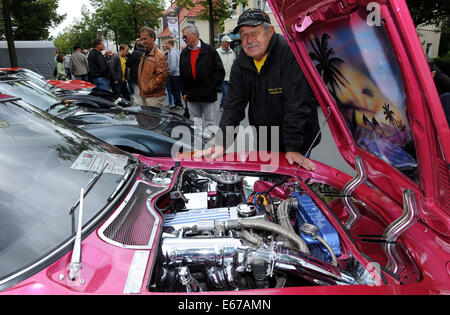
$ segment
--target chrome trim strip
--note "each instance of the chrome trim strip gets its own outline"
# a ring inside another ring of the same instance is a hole
[[[416,200],[415,194],[412,190],[408,189],[403,191],[403,213],[398,219],[388,226],[383,235],[383,239],[385,240],[384,249],[389,261],[386,268],[392,272],[397,273],[403,264],[397,251],[395,243],[402,234],[420,220],[420,215]]]
[[[161,221],[159,215],[155,212],[151,206],[151,202],[154,197],[168,189],[168,186],[154,186],[143,180],[138,180],[131,189],[127,196],[120,206],[99,230],[98,234],[101,239],[108,243],[118,247],[129,249],[143,250],[147,250],[152,249],[154,240],[155,240],[157,229]],[[147,208],[150,213],[155,219],[155,223],[154,223],[148,244],[144,246],[139,245],[125,245],[118,242],[112,240],[103,234],[104,232],[121,213],[127,205],[134,193],[137,188],[141,182],[150,188],[154,188],[156,190],[151,194],[149,195],[146,202]]]
[[[150,253],[149,251],[136,251],[133,258],[129,271],[125,286],[123,292],[125,294],[139,294],[143,283],[146,269]]]
[[[341,198],[344,205],[347,209],[349,211],[350,215],[345,224],[346,229],[350,230],[358,220],[360,218],[360,214],[357,208],[354,204],[352,200],[351,194],[357,189],[357,187],[364,183],[367,179],[367,171],[363,160],[360,156],[356,156],[355,158],[356,174],[354,178],[344,186],[342,194],[345,196]]]

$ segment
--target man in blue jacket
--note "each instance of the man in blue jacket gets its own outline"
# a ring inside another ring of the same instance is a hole
[[[216,137],[216,146],[201,152],[196,152],[195,157],[207,157],[218,158],[224,154],[226,147],[226,140],[233,137],[227,136],[227,131],[235,133],[235,129],[245,117],[245,110],[248,104],[249,123],[257,130],[258,151],[284,152],[287,160],[291,165],[295,163],[308,170],[315,170],[315,164],[307,158],[311,148],[318,144],[320,137],[314,142],[319,130],[317,106],[309,101],[309,85],[284,37],[275,33],[269,17],[264,11],[257,9],[249,9],[240,16],[234,33],[240,33],[244,53],[239,54],[232,67],[228,94],[220,124],[222,132],[222,137]],[[278,134],[278,138],[272,140]]]

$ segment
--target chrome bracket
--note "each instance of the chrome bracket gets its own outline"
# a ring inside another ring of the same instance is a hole
[[[403,213],[398,219],[388,226],[383,235],[383,239],[385,240],[384,247],[385,252],[389,261],[386,267],[389,270],[394,273],[398,272],[403,264],[396,248],[396,242],[401,235],[415,224],[420,218],[419,210],[417,204],[415,195],[413,191],[409,189],[403,191]]]
[[[341,199],[343,203],[345,208],[348,210],[350,215],[345,224],[346,229],[350,230],[358,220],[360,218],[360,214],[357,206],[353,203],[351,195],[357,188],[359,186],[364,183],[367,179],[367,171],[363,160],[360,156],[356,156],[355,158],[356,174],[354,178],[344,186],[342,193],[343,197]]]

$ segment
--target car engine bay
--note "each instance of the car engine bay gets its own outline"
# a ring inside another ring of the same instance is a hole
[[[196,292],[229,291],[319,285],[352,285],[373,283],[373,278],[351,254],[347,253],[335,228],[313,200],[293,177],[274,174],[181,168],[175,176],[172,189],[158,198],[156,206],[163,215],[162,231],[149,287],[152,292]]]

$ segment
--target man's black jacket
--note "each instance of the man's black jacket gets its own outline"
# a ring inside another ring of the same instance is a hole
[[[225,77],[225,71],[220,57],[215,49],[211,46],[201,41],[201,49],[196,64],[196,78],[194,81],[191,65],[191,49],[185,48],[180,55],[180,86],[182,95],[188,95],[188,101],[195,102],[215,102],[217,99],[217,93]]]
[[[89,54],[88,57],[89,74],[91,78],[95,79],[101,77],[110,79],[111,77],[111,73],[109,68],[104,57],[98,50],[94,49],[92,49]]]
[[[138,80],[138,70],[141,56],[145,53],[145,50],[143,49],[136,48],[130,55],[127,60],[126,65],[126,67],[130,69],[129,76],[130,74],[129,81],[130,83],[134,83],[137,84]]]
[[[258,139],[258,150],[285,152],[301,152],[304,156],[311,145],[319,130],[317,107],[316,103],[310,102],[309,94],[310,88],[308,83],[284,37],[278,34],[274,34],[269,45],[267,59],[259,75],[253,59],[249,57],[242,51],[232,66],[229,89],[220,125],[224,136],[228,125],[235,127],[245,118],[245,110],[249,103],[249,125],[256,127]],[[279,143],[278,147],[270,141],[273,126],[279,127]],[[225,135],[222,139],[217,139],[223,146],[228,145]],[[268,134],[258,132],[262,126],[267,126]],[[268,144],[267,149],[260,144],[264,136]],[[315,144],[320,141],[320,136]]]

